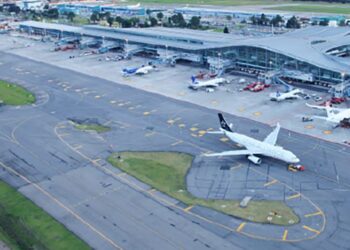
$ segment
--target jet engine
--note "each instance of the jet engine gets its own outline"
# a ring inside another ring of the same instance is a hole
[[[247,157],[248,159],[249,160],[253,163],[257,165],[260,165],[262,161],[261,158],[257,157],[253,155],[250,155]]]

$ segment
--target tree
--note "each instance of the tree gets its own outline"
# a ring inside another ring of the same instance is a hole
[[[111,18],[111,13],[110,12],[106,12],[105,14],[104,12],[104,18],[107,20],[110,16]]]
[[[286,26],[286,28],[292,28],[296,29],[300,28],[300,24],[296,17],[294,16],[289,19],[288,20]]]
[[[321,20],[319,23],[320,26],[328,26],[329,22],[329,20],[323,19],[325,20]]]
[[[228,34],[229,32],[228,28],[229,27],[225,26],[223,32],[224,33]]]
[[[110,28],[112,26],[114,22],[114,18],[110,16],[107,18],[107,22],[109,25]]]
[[[134,27],[138,26],[140,22],[140,19],[136,17],[132,17],[130,20],[131,26]]]
[[[90,20],[94,23],[95,23],[100,20],[100,17],[98,12],[93,12],[90,17]]]
[[[51,8],[53,9],[49,9],[47,12],[47,17],[53,19],[58,19],[59,15],[58,9],[56,8]]]
[[[283,18],[279,15],[276,15],[273,19],[272,17],[271,23],[272,25],[278,27],[284,22]]]
[[[182,14],[180,13],[178,13],[176,14],[171,17],[171,21],[175,26],[184,28],[185,26],[186,28],[187,24]]]
[[[261,25],[268,25],[270,21],[266,16],[263,12],[258,20],[258,24]]]
[[[149,17],[152,11],[150,9],[146,9],[146,13]]]
[[[160,13],[157,13],[157,19],[160,21],[162,21],[163,17],[164,19],[164,14],[162,12],[158,12]]]
[[[158,23],[157,19],[153,17],[150,17],[149,21],[150,19],[150,25],[152,26],[156,26]]]
[[[132,27],[133,24],[131,20],[129,19],[123,19],[122,23],[121,24],[123,28],[128,28]]]
[[[257,19],[254,15],[250,17],[250,20],[254,26],[255,25],[257,24]]]
[[[200,28],[201,24],[200,26],[200,21],[201,17],[199,16],[192,16],[189,22],[189,27],[193,29],[197,29]]]
[[[67,17],[72,23],[75,17],[75,13],[73,12],[68,12]]]
[[[19,6],[15,5],[10,5],[9,9],[8,10],[9,13],[15,13],[16,15],[19,14],[19,13],[21,10]]]
[[[115,21],[121,25],[123,21],[123,18],[119,16],[116,16],[115,19]]]
[[[342,19],[341,21],[340,19],[338,26],[341,26],[342,27],[347,25],[344,19]]]

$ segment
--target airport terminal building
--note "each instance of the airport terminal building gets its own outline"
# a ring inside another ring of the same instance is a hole
[[[92,25],[88,26],[76,27],[65,25],[27,21],[20,24],[19,28],[24,32],[54,36],[59,38],[68,37],[78,38],[83,44],[86,39],[92,39],[101,41],[101,48],[111,49],[116,48],[123,49],[128,56],[141,52],[153,53],[155,57],[174,63],[180,59],[197,63],[218,71],[232,70],[254,74],[266,72],[276,72],[284,77],[307,83],[329,87],[348,81],[350,73],[350,27],[327,27],[313,26],[280,35],[275,35],[256,37],[252,37],[186,29],[162,28],[131,28],[127,29],[119,28],[111,28]]]

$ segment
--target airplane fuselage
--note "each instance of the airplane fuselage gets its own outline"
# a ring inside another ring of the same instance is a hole
[[[286,150],[282,147],[269,144],[255,139],[242,134],[226,131],[222,129],[220,130],[232,141],[239,144],[244,146],[249,150],[256,152],[260,152],[260,154],[266,156],[280,160],[289,163],[298,163],[299,159],[291,152],[287,150]]]

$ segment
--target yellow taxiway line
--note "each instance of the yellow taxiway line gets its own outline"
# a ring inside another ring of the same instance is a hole
[[[294,198],[299,198],[301,195],[302,194],[298,193],[294,195],[292,195],[286,198],[287,200],[296,199]]]
[[[324,214],[320,211],[317,212],[304,215],[304,217],[307,217],[305,218],[310,217]]]
[[[190,206],[189,206],[184,209],[183,210],[183,211],[188,212],[195,206],[192,205]]]
[[[307,230],[313,232],[317,234],[320,234],[320,231],[317,230],[312,228],[305,225],[302,226],[302,227]]]
[[[283,241],[286,241],[288,234],[288,230],[285,230],[282,238]]]
[[[276,179],[273,179],[273,180],[264,184],[264,187],[266,187],[274,184],[278,182]]]
[[[239,226],[238,226],[236,230],[237,232],[241,232],[245,226],[246,224],[246,222],[241,223]]]

